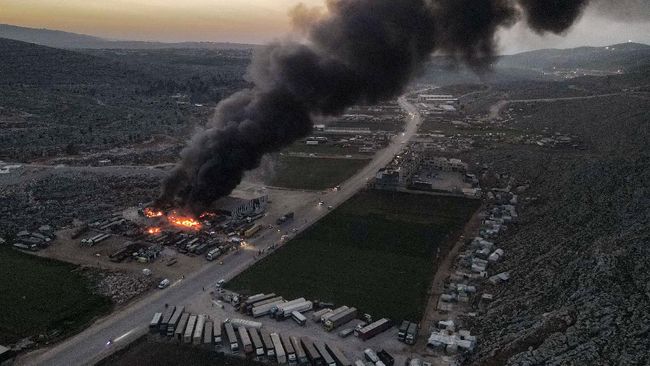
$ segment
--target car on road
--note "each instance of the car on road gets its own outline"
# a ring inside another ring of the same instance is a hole
[[[332,210],[333,208],[334,207],[330,205],[328,206],[327,207],[328,210]]]
[[[319,207],[320,206],[324,205],[324,203],[322,200],[318,202]]]
[[[159,283],[158,287],[159,289],[163,289],[169,286],[171,282],[170,281],[169,279],[165,278]]]
[[[224,280],[226,279],[220,279],[216,284],[216,288],[222,288],[226,281]]]

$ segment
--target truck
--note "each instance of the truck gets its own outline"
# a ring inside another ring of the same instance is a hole
[[[271,333],[270,335],[273,345],[275,352],[276,359],[278,364],[285,364],[287,363],[287,359],[285,351],[279,336],[277,333]]]
[[[261,330],[260,332],[262,340],[262,341],[267,352],[267,357],[270,359],[274,357],[275,355],[275,349],[271,338],[269,333],[265,330]]]
[[[279,312],[283,313],[285,308],[296,304],[302,303],[306,301],[304,298],[298,298],[293,300],[292,300],[278,304],[272,307],[271,310],[271,315],[275,318],[275,314]]]
[[[242,310],[246,312],[247,313],[252,315],[252,310],[253,308],[269,304],[271,303],[275,305],[280,303],[284,301],[283,297],[279,296],[274,296],[274,297],[259,301],[243,306],[242,305]]]
[[[161,335],[166,335],[169,322],[175,310],[175,306],[169,306],[163,313],[162,319],[160,323],[159,322],[159,326],[158,330]]]
[[[203,344],[210,345],[213,343],[213,323],[210,321],[206,321],[204,326],[203,335]]]
[[[221,346],[223,343],[223,336],[222,331],[223,327],[223,323],[220,321],[215,320],[213,327],[213,334],[214,342],[215,346]]]
[[[168,323],[166,334],[168,337],[172,337],[180,319],[184,311],[184,307],[182,306],[177,306],[174,312]]]
[[[311,365],[316,366],[323,366],[324,362],[322,356],[318,352],[311,338],[303,336],[300,340],[303,347]]]
[[[279,225],[283,224],[294,219],[294,213],[292,212],[290,212],[286,214],[277,219],[276,224]]]
[[[174,337],[175,337],[177,341],[181,342],[183,339],[184,332],[187,325],[190,314],[188,313],[183,313],[177,325],[174,333]]]
[[[415,323],[410,323],[405,338],[405,343],[410,345],[414,345],[416,342],[417,337],[418,333],[418,325]]]
[[[276,314],[276,318],[282,318],[286,319],[292,316],[292,312],[303,312],[311,310],[313,307],[313,303],[310,301],[305,301],[291,305],[282,307],[282,313],[279,308]]]
[[[287,359],[289,365],[294,365],[297,363],[297,359],[296,355],[295,350],[288,336],[281,336],[282,343],[286,353]]]
[[[244,236],[245,238],[249,238],[253,236],[259,232],[263,227],[260,225],[254,225],[254,226],[244,231]]]
[[[348,310],[350,308],[347,306],[342,306],[338,308],[337,308],[332,311],[325,314],[321,316],[321,322],[324,323],[331,317],[332,317],[341,313]]]
[[[357,309],[353,307],[338,314],[333,316],[326,320],[324,326],[326,331],[331,331],[344,324],[356,318],[357,314]]]
[[[377,355],[382,362],[387,366],[394,366],[394,357],[391,355],[386,351],[382,349],[378,353],[377,351]]]
[[[243,350],[247,354],[254,352],[254,350],[252,342],[246,327],[240,325],[237,329],[242,345]]]
[[[290,336],[290,341],[295,351],[296,356],[298,364],[305,364],[309,363],[309,359],[308,359],[304,349],[299,339],[295,336]]]
[[[155,332],[158,331],[159,327],[159,323],[161,322],[162,316],[163,315],[162,312],[157,312],[156,314],[155,312],[149,326],[151,332]]]
[[[251,305],[258,301],[261,301],[270,298],[275,297],[274,293],[269,294],[259,293],[258,294],[252,295],[246,298],[242,305],[245,306]]]
[[[256,317],[264,316],[270,314],[272,308],[284,302],[283,300],[278,300],[274,302],[273,302],[263,305],[257,306],[252,308],[251,313],[252,316],[258,318]]]
[[[216,259],[220,256],[221,252],[222,251],[218,248],[215,248],[211,250],[206,254],[206,258],[208,261],[212,261]]]
[[[224,328],[225,330],[226,336],[230,345],[230,348],[233,353],[237,353],[239,351],[239,347],[235,332],[232,324],[228,322],[224,324]]]
[[[352,364],[339,348],[330,343],[326,343],[326,347],[333,357],[337,365],[338,366],[352,366]]]
[[[314,341],[314,346],[322,357],[325,366],[336,366],[336,362],[327,350],[324,343],[323,343],[319,341]]]
[[[236,318],[231,318],[233,319],[226,319],[225,321],[226,323],[230,323],[235,327],[243,327],[259,329],[262,328],[263,324],[259,322],[248,320]]]
[[[257,329],[253,328],[250,328],[249,331],[254,350],[257,357],[264,356],[265,352],[264,345],[260,336]]]
[[[372,363],[375,364],[380,361],[380,360],[378,356],[375,351],[369,348],[367,349],[365,349],[364,352],[363,352],[366,359],[367,360]]]
[[[326,314],[332,312],[332,310],[328,308],[325,308],[314,312],[312,316],[313,321],[315,322],[319,322],[321,321],[321,317]]]
[[[188,317],[188,321],[183,337],[183,342],[186,343],[191,343],[194,330],[197,319],[197,315],[190,315],[189,319]]]
[[[398,340],[402,342],[404,342],[408,328],[410,324],[410,322],[406,320],[403,320],[398,330]]]
[[[304,326],[306,323],[307,319],[304,315],[297,311],[293,311],[291,314],[292,319],[298,324],[302,326]]]
[[[206,315],[201,314],[197,316],[197,319],[193,335],[193,339],[192,344],[197,345],[201,344],[202,340],[202,335],[204,328],[206,319]]]
[[[355,336],[356,336],[365,341],[387,330],[392,326],[392,322],[386,318],[382,318],[358,330],[355,330]]]

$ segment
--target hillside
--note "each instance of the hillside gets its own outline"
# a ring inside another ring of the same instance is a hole
[[[22,41],[56,48],[75,49],[160,49],[173,48],[196,49],[250,49],[255,47],[255,45],[232,43],[206,42],[186,42],[172,43],[122,40],[110,40],[98,37],[74,33],[55,30],[30,28],[4,24],[0,24],[0,38],[4,38]]]

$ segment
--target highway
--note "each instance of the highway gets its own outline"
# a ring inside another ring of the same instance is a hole
[[[80,333],[49,348],[18,357],[17,363],[23,365],[46,365],[50,366],[87,365],[93,364],[147,332],[148,324],[154,312],[162,310],[166,305],[187,304],[202,294],[204,290],[212,289],[219,279],[231,279],[255,262],[258,249],[263,249],[280,242],[280,237],[283,233],[276,230],[266,230],[260,237],[250,241],[253,250],[242,250],[223,259],[223,266],[209,261],[197,271],[174,283],[167,289],[154,292],[125,308],[117,311],[101,319]],[[327,206],[335,207],[346,201],[367,184],[368,179],[372,178],[378,170],[388,164],[401,150],[405,143],[415,135],[421,119],[415,107],[402,97],[397,100],[407,114],[405,131],[395,136],[387,147],[378,152],[368,165],[340,185],[341,189],[314,194],[313,199],[304,201],[295,211],[295,220],[287,227],[294,228],[299,232],[305,229],[323,217],[330,211]],[[319,200],[323,200],[326,204],[318,205]]]

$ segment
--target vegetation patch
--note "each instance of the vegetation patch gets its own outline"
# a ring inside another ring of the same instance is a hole
[[[427,290],[435,272],[433,265],[437,250],[459,234],[465,223],[480,205],[479,201],[465,198],[402,193],[372,190],[361,192],[293,240],[229,282],[227,287],[244,292],[274,292],[289,298],[304,297],[353,306],[376,317],[389,317],[396,320],[406,319],[417,320],[421,318],[427,298]]]
[[[366,165],[370,161],[366,159],[336,158],[299,157],[287,156],[281,156],[278,164],[275,170],[275,175],[266,183],[272,186],[282,187],[294,189],[299,189],[322,190],[328,188],[335,187],[349,178]]]

